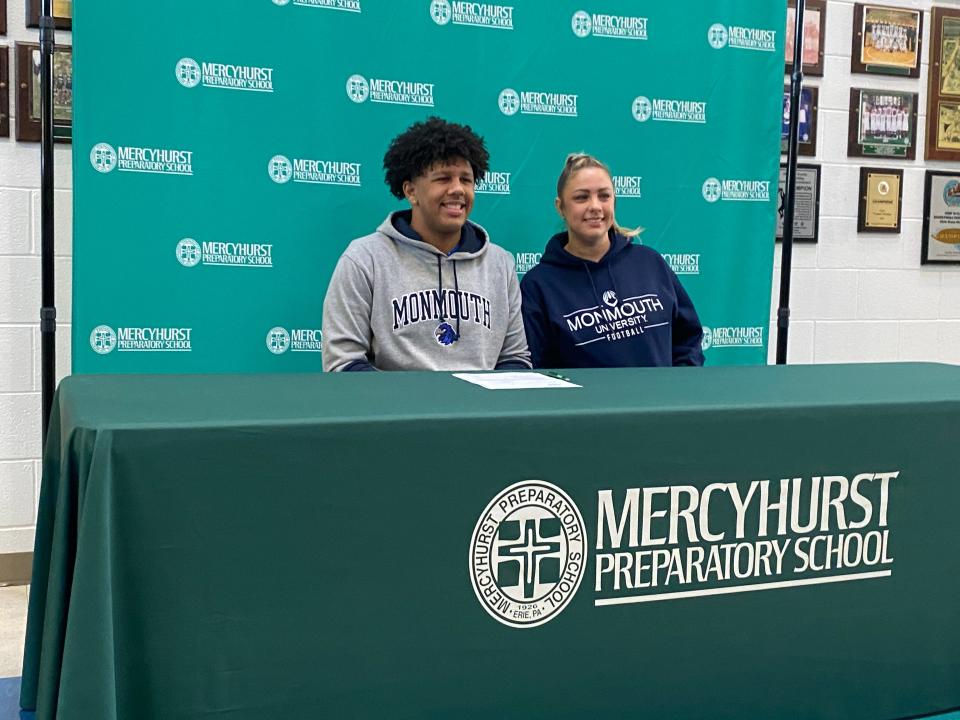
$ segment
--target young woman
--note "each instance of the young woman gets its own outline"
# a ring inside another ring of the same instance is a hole
[[[556,207],[568,229],[550,239],[540,263],[526,274],[521,284],[523,320],[534,367],[551,368],[703,365],[702,328],[693,304],[678,279],[659,253],[632,240],[640,231],[627,231],[615,222],[615,192],[610,172],[605,164],[588,154],[570,154],[557,183]]]

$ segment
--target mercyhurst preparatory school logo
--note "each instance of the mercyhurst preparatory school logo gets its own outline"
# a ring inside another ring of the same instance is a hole
[[[571,20],[571,27],[576,37],[585,38],[591,35],[602,38],[613,38],[643,40],[648,40],[647,30],[648,18],[644,17],[613,15],[589,12],[581,10],[574,13]]]
[[[128,146],[121,146],[116,149],[108,143],[98,143],[92,148],[89,156],[91,164],[98,173],[107,174],[116,169],[127,172],[192,176],[192,151]]]
[[[700,275],[700,253],[663,253],[662,255],[673,272],[678,275]]]
[[[520,252],[515,255],[515,269],[519,277],[521,277],[534,268],[540,261],[542,257],[542,252]]]
[[[162,327],[122,327],[115,329],[106,325],[98,325],[92,331],[89,339],[92,350],[99,355],[106,355],[115,350],[122,352],[190,352],[192,348],[192,328]]]
[[[642,197],[642,176],[632,175],[616,175],[612,177],[616,195],[618,199],[627,198],[638,198]]]
[[[707,39],[713,49],[721,50],[728,47],[739,49],[772,52],[776,52],[776,31],[738,26],[728,26],[721,23],[715,23],[708,28]]]
[[[631,108],[634,119],[642,123],[648,120],[700,124],[706,124],[707,103],[700,101],[651,98],[644,96],[637,96],[632,103]]]
[[[320,329],[293,329],[289,331],[283,327],[278,326],[270,329],[266,337],[266,347],[273,354],[278,355],[285,354],[288,350],[292,352],[310,352],[317,353],[321,352],[322,342],[322,334]]]
[[[577,103],[578,95],[574,94],[538,91],[517,91],[511,88],[504,88],[498,96],[498,107],[504,115],[512,116],[518,113],[524,114],[558,116],[563,117],[578,117]]]
[[[216,266],[273,268],[272,244],[254,243],[214,242],[204,241],[202,244],[191,238],[184,238],[176,244],[176,258],[183,267],[192,268],[200,264]]]
[[[361,0],[272,0],[273,4],[280,6],[285,6],[292,3],[295,6],[324,9],[345,11],[348,12],[361,13]]]
[[[679,477],[667,485],[651,477],[604,478],[593,491],[580,486],[580,508],[560,487],[535,478],[515,483],[497,494],[482,512],[470,538],[468,564],[471,583],[480,604],[492,618],[512,628],[533,628],[555,618],[578,593],[578,613],[605,612],[602,608],[682,600],[698,604],[711,596],[890,578],[894,563],[894,540],[900,470],[877,472],[875,467],[863,473],[812,476],[769,474],[763,479],[713,481],[695,477]],[[619,622],[642,621],[643,611],[627,618],[625,609],[618,612]],[[596,530],[588,541],[582,509]],[[581,588],[588,567],[591,575]]]
[[[703,326],[702,350],[706,351],[712,348],[716,349],[740,347],[762,347],[764,338],[764,327],[760,326],[714,327]]]
[[[369,100],[375,103],[395,104],[424,107],[434,107],[434,83],[395,80],[379,78],[367,78],[358,74],[354,74],[348,77],[345,86],[347,96],[355,103],[361,104]]]
[[[720,201],[755,202],[768,202],[772,200],[769,181],[749,180],[722,180],[712,177],[704,181],[702,188],[702,196],[710,204]]]
[[[510,185],[511,173],[507,172],[493,171],[488,170],[482,179],[477,181],[475,185],[475,193],[480,194],[503,195],[510,195]]]
[[[183,58],[176,63],[175,76],[179,83],[186,88],[194,88],[201,84],[205,87],[273,93],[273,68],[206,62],[199,63],[191,58]]]
[[[271,180],[278,184],[284,184],[290,181],[297,183],[332,185],[351,187],[361,187],[361,163],[341,161],[295,158],[292,161],[284,155],[274,155],[268,163],[268,173]]]
[[[531,628],[544,624],[558,615],[576,594],[584,574],[588,549],[584,519],[575,503],[558,487],[542,480],[529,480],[519,482],[505,489],[488,504],[478,520],[470,542],[469,563],[472,585],[482,606],[494,619],[510,627]]]
[[[465,25],[492,29],[513,30],[513,7],[494,4],[456,0],[431,0],[430,5],[430,16],[437,25],[443,26],[452,23],[458,25]]]

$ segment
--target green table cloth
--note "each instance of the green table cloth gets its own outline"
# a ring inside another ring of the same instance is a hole
[[[41,720],[339,718],[832,718],[882,720],[960,708],[960,484],[957,477],[960,418],[960,367],[927,364],[569,371],[577,389],[490,391],[444,373],[376,373],[276,376],[73,376],[59,386],[44,462],[21,702]]]

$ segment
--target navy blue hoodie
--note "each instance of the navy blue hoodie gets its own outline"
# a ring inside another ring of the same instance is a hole
[[[521,283],[523,320],[534,368],[551,368],[702,365],[704,361],[701,345],[702,327],[692,303],[676,276],[659,253],[610,230],[611,248],[599,262],[584,260],[566,252],[567,233],[561,233],[551,238],[539,264],[525,275]]]

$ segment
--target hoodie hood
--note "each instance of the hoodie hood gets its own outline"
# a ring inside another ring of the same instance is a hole
[[[398,242],[404,243],[441,257],[445,257],[444,253],[424,240],[411,226],[412,216],[412,210],[404,210],[391,213],[379,227],[378,231]],[[459,243],[448,257],[455,260],[466,260],[479,257],[486,252],[488,244],[488,232],[477,224],[467,221],[462,228]]]
[[[632,244],[631,240],[611,229],[608,233],[611,245],[608,251],[599,261],[595,262],[580,258],[570,253],[565,249],[569,240],[567,232],[562,232],[553,236],[548,242],[541,262],[560,266],[581,268],[585,265],[599,267],[613,263],[624,250]]]

